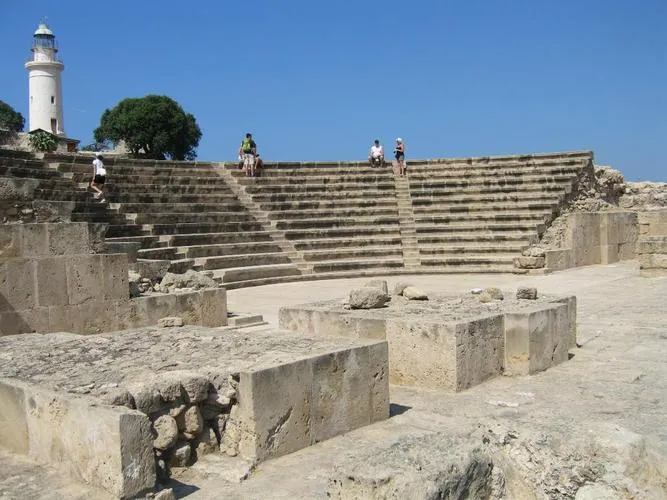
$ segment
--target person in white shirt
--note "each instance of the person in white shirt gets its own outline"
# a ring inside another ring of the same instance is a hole
[[[384,166],[384,152],[383,147],[380,143],[380,141],[376,139],[371,147],[370,153],[368,159],[370,164],[374,165],[378,162],[380,166]]]
[[[102,188],[104,187],[106,175],[106,170],[102,161],[103,159],[101,154],[97,153],[92,163],[93,165],[93,178],[90,184],[91,189],[95,191],[93,197],[101,203],[104,203],[106,200]]]

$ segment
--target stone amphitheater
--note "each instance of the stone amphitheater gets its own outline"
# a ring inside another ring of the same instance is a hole
[[[153,161],[106,156],[108,205],[94,201],[88,189],[91,155],[55,153],[36,154],[0,149],[0,470],[0,498],[409,498],[574,498],[578,499],[667,498],[667,412],[663,409],[667,375],[659,355],[667,333],[659,312],[667,296],[667,188],[658,183],[626,183],[619,172],[596,166],[591,151],[411,161],[407,177],[363,163],[265,163],[259,177],[247,178],[235,163]],[[350,311],[350,288],[371,290],[390,306],[368,312]],[[262,314],[268,325],[246,327],[234,313]],[[412,302],[403,291],[407,282],[428,291]],[[387,279],[397,285],[395,295],[387,290]]]

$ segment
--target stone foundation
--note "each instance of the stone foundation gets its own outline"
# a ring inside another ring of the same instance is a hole
[[[130,299],[128,279],[128,260],[126,254],[93,254],[100,245],[98,233],[90,231],[87,223],[63,223],[59,224],[0,224],[0,335],[16,334],[30,332],[50,332],[65,331],[77,333],[96,333],[156,324],[158,319],[164,316],[179,315],[188,324],[208,326],[225,326],[227,321],[226,290],[218,288]]]
[[[667,276],[667,209],[643,212],[639,213],[639,240],[637,244],[637,252],[642,276],[650,277],[655,276]]]
[[[429,296],[429,301],[411,301],[395,295],[387,308],[363,310],[348,310],[340,301],[330,301],[280,308],[280,326],[289,330],[309,334],[377,339],[385,339],[389,342],[390,380],[394,384],[455,391],[462,390],[504,373],[510,375],[536,373],[568,359],[568,349],[576,346],[576,297],[541,296],[536,300],[507,299],[482,304],[475,295],[459,296]]]
[[[389,417],[387,342],[346,339],[310,339],[271,332],[245,334],[236,330],[218,330],[196,327],[166,329],[150,328],[104,335],[81,336],[72,334],[24,335],[0,338],[0,445],[61,468],[64,472],[88,483],[95,484],[124,499],[153,488],[156,478],[164,480],[172,467],[188,466],[205,453],[223,453],[256,461],[284,455],[342,433]]]

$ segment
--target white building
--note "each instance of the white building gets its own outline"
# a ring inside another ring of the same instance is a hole
[[[63,114],[61,75],[65,65],[56,57],[58,50],[54,34],[45,23],[41,23],[33,36],[32,50],[33,58],[24,65],[29,72],[29,131],[41,129],[60,136],[65,136]]]

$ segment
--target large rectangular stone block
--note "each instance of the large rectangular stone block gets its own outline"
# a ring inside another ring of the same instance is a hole
[[[36,260],[36,269],[37,301],[40,306],[60,306],[67,305],[69,301],[67,290],[67,282],[66,259],[62,257],[51,257]]]
[[[16,258],[21,257],[22,249],[22,237],[21,233],[22,225],[14,224],[0,224],[0,261],[6,260],[12,258]]]
[[[109,301],[118,300],[129,299],[128,264],[127,254],[120,253],[116,254],[100,254],[101,266],[100,272],[102,280],[104,293],[104,299]]]
[[[640,268],[667,268],[667,254],[640,254],[639,257]]]
[[[0,379],[0,393],[3,403],[0,407],[0,445],[15,452],[28,455],[40,462],[47,463],[84,482],[102,488],[118,498],[130,498],[153,489],[155,481],[155,469],[150,420],[140,412],[119,407],[92,406],[90,401],[70,395],[63,395],[14,380]]]
[[[90,251],[89,243],[88,224],[83,223],[73,223],[47,224],[49,252],[52,255],[65,255],[88,254]]]
[[[104,285],[102,273],[102,264],[100,255],[82,255],[74,255],[66,259],[67,283],[68,303],[73,305],[83,303],[89,301],[97,301],[104,298]]]
[[[566,304],[555,304],[551,306],[542,307],[527,311],[508,312],[505,316],[505,373],[509,375],[525,375],[535,373],[567,360],[570,334],[568,330],[569,318]]]
[[[111,301],[106,301],[100,300],[65,306],[53,306],[49,308],[49,323],[48,332],[54,332],[63,331],[81,334],[92,334],[113,331],[121,329],[121,325],[118,317],[116,304]]]
[[[21,253],[23,257],[43,257],[49,255],[48,235],[47,226],[46,224],[24,224],[20,231],[21,237]]]
[[[35,260],[17,258],[0,262],[0,311],[20,311],[36,307],[37,303],[37,294],[35,264]]]
[[[12,335],[35,332],[41,333],[49,331],[49,307],[40,307],[36,308],[19,311],[7,311],[0,314],[0,335]]]
[[[568,269],[574,266],[573,252],[571,248],[565,248],[567,249],[551,250],[545,250],[545,267],[552,271],[556,271]]]

